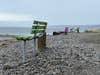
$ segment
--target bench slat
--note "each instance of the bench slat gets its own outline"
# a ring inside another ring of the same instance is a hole
[[[44,33],[45,31],[45,29],[32,29],[31,33],[33,34],[37,33],[35,34],[40,33]]]
[[[35,25],[34,26],[33,24],[32,29],[46,29],[46,26],[44,25],[39,25],[41,26]]]
[[[47,22],[39,21],[34,20],[34,23],[32,24],[36,24],[47,25]]]
[[[21,35],[15,36],[17,40],[24,40],[24,41],[28,40],[32,40],[34,36],[34,34],[29,34],[31,35]],[[37,32],[36,37],[40,37],[44,34],[39,33],[38,34]]]

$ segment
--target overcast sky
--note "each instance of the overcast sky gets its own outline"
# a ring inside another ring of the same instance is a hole
[[[27,23],[26,26],[31,26],[33,20],[35,19],[40,20],[47,21],[49,25],[59,25],[76,24],[100,24],[100,0],[0,0],[0,21],[2,24],[6,22],[6,23],[10,23],[4,25],[13,26],[13,23],[19,22],[23,26],[22,22],[26,22]],[[11,23],[12,23],[12,25],[8,25]],[[2,26],[1,23],[0,26]]]

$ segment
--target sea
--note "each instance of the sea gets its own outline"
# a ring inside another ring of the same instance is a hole
[[[65,27],[68,27],[70,31],[71,28],[75,28],[79,27],[80,28],[80,32],[83,32],[88,29],[100,29],[100,25],[48,25],[46,31],[48,35],[52,35],[53,32],[64,31]],[[26,34],[30,34],[31,32],[31,27],[0,27],[0,34],[6,34],[4,35],[9,34],[7,35],[12,34],[22,34],[22,35]]]

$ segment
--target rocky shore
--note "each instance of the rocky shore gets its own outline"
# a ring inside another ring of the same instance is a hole
[[[80,34],[74,33],[70,33],[67,35],[63,35],[51,36],[47,36],[47,48],[41,51],[42,52],[38,51],[38,52],[34,57],[32,54],[33,46],[33,41],[27,41],[26,62],[24,63],[22,63],[22,55],[23,43],[22,41],[18,41],[15,39],[12,40],[12,39],[0,41],[0,75],[100,75],[100,61],[99,57],[100,43],[100,34],[98,33],[78,33]]]

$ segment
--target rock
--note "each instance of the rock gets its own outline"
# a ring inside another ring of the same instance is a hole
[[[100,71],[98,71],[97,70],[96,75],[100,75]]]
[[[13,44],[15,46],[5,48],[1,48],[0,55],[5,54],[7,61],[5,61],[5,67],[4,67],[10,74],[14,75],[14,72],[19,73],[16,75],[91,75],[88,73],[93,73],[91,72],[95,73],[93,74],[98,73],[96,74],[100,73],[95,71],[97,70],[94,68],[98,67],[98,66],[100,62],[99,62],[95,60],[99,58],[96,58],[95,55],[95,50],[93,48],[89,48],[89,46],[85,45],[85,43],[80,42],[80,36],[73,34],[71,35],[69,34],[67,35],[51,36],[47,38],[47,49],[46,49],[42,52],[36,51],[38,52],[37,54],[33,56],[32,53],[33,47],[29,47],[29,46],[33,46],[33,41],[28,41],[27,49],[26,54],[26,61],[23,65],[22,60],[22,55],[23,43],[19,41]],[[16,67],[13,66],[16,65]]]

